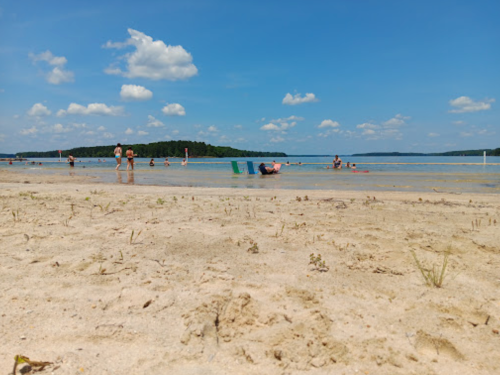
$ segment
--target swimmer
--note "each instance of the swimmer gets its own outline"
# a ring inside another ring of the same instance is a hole
[[[181,163],[182,166],[187,166],[188,162],[187,163],[186,159],[183,159]]]
[[[154,160],[153,158],[152,158],[149,163],[150,166],[154,166],[155,165]]]
[[[168,157],[166,157],[164,163],[165,167],[167,167],[171,164],[170,163],[168,159]]]
[[[333,161],[333,168],[336,169],[342,169],[342,160],[337,156],[339,155],[335,155],[335,159]]]
[[[117,145],[115,149],[114,148],[114,153],[117,164],[115,170],[118,170],[121,164],[122,152],[122,148],[120,143],[117,143]]]
[[[347,162],[346,164],[346,168],[351,168],[350,162]]]
[[[76,159],[71,153],[70,153],[68,157],[67,162],[69,162],[70,166],[70,167],[74,167],[74,163]]]
[[[351,170],[352,169],[356,169],[356,164],[352,164]]]
[[[127,162],[127,166],[126,170],[128,171],[130,166],[131,166],[133,171],[134,167],[134,157],[138,156],[137,155],[133,153],[132,148],[133,147],[129,147],[127,151],[126,150]]]

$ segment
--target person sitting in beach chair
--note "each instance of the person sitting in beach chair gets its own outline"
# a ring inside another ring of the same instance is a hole
[[[276,172],[274,168],[270,167],[266,167],[264,163],[262,163],[259,165],[259,169],[262,175],[266,175],[273,174]]]

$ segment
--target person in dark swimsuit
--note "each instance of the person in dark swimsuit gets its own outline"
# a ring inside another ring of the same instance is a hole
[[[268,167],[266,167],[264,163],[262,163],[259,165],[259,169],[262,175],[274,174],[273,173],[275,172],[274,168]]]
[[[333,161],[333,168],[336,169],[342,169],[342,160],[337,156],[339,155],[335,155],[335,159]]]
[[[155,164],[154,163],[154,159],[152,158],[149,163],[150,166],[154,166]]]
[[[77,159],[71,154],[69,154],[67,161],[69,162],[70,166],[70,167],[74,167],[74,161]]]
[[[128,172],[130,165],[133,171],[134,168],[134,157],[138,156],[137,155],[133,153],[132,146],[131,148],[130,146],[126,152],[127,160],[127,170]]]

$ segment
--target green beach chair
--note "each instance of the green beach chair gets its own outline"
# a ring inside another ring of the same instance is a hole
[[[237,161],[231,161],[233,172],[233,173],[238,174],[244,173],[243,172],[239,170],[238,164]]]

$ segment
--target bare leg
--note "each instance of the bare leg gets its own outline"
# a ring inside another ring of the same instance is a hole
[[[115,170],[118,170],[121,164],[121,158],[117,158],[116,161],[117,159],[117,168],[116,166]]]

